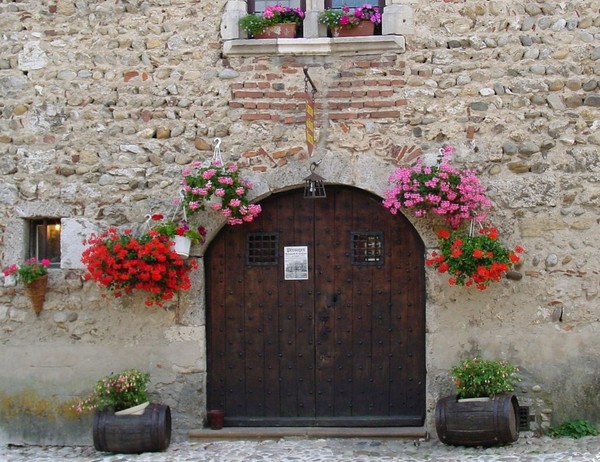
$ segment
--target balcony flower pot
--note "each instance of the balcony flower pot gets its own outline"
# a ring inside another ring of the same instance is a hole
[[[278,3],[274,5],[267,6],[262,14],[249,14],[240,18],[239,25],[250,37],[259,38],[295,38],[297,24],[301,24],[305,16],[303,11],[299,8],[288,7]]]
[[[362,20],[357,26],[351,27],[344,27],[332,28],[331,32],[333,37],[351,37],[366,36],[370,36],[374,35],[375,28],[375,24],[369,20]]]
[[[363,4],[362,6],[353,8],[344,5],[341,9],[326,9],[319,14],[319,22],[327,26],[331,33],[332,37],[346,37],[367,36],[374,35],[375,28],[375,24],[381,24],[382,20],[381,13],[378,6],[374,6],[370,4]]]
[[[264,27],[262,32],[255,34],[254,37],[256,39],[267,39],[290,38],[295,38],[296,34],[297,27],[297,23],[279,23]]]

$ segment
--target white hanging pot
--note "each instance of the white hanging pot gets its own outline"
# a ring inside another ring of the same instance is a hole
[[[173,248],[176,253],[185,258],[188,258],[189,256],[191,245],[192,242],[190,238],[183,236],[176,235],[173,238],[174,243]]]

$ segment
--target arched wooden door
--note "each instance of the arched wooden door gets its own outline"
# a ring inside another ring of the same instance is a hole
[[[255,222],[223,229],[212,243],[206,256],[207,292],[208,409],[225,409],[227,426],[417,426],[423,424],[425,412],[425,317],[424,244],[406,217],[391,215],[381,204],[381,199],[355,188],[327,186],[327,199],[304,199],[302,189],[274,195],[262,202],[263,211]]]

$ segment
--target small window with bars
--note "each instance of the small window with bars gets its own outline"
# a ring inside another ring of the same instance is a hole
[[[261,266],[276,265],[278,262],[278,233],[249,233],[247,239],[247,264],[251,266]]]
[[[383,247],[383,233],[379,232],[351,232],[351,245],[352,265],[379,265],[383,264],[383,258],[384,254]]]

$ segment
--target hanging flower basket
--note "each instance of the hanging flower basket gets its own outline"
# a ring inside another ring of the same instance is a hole
[[[186,290],[191,287],[189,273],[198,266],[195,260],[187,261],[180,257],[171,247],[171,242],[154,229],[136,238],[130,229],[121,232],[113,227],[99,235],[93,235],[86,240],[87,247],[82,254],[82,261],[88,270],[83,279],[95,281],[112,292],[115,297],[120,297],[125,293],[140,291],[147,293],[146,305],[162,306],[164,301],[172,298],[180,290]]]
[[[520,261],[519,253],[524,251],[522,247],[518,246],[512,252],[498,240],[498,230],[487,223],[476,234],[472,231],[454,231],[442,230],[438,232],[439,251],[433,251],[426,261],[426,265],[431,266],[441,273],[447,273],[449,285],[474,286],[480,290],[485,290],[491,282],[498,282],[505,273],[516,263]]]
[[[257,204],[250,204],[247,196],[252,187],[252,183],[242,178],[236,164],[230,164],[226,166],[218,160],[214,160],[207,166],[199,162],[192,163],[190,167],[184,170],[182,182],[184,195],[183,202],[184,210],[190,216],[207,207],[222,214],[230,225],[235,225],[250,222],[261,212],[261,206]],[[210,203],[215,198],[216,202]]]
[[[441,158],[438,164],[432,166],[424,165],[421,159],[417,160],[414,166],[398,168],[390,177],[389,182],[393,186],[386,191],[383,205],[389,209],[392,214],[396,214],[403,209],[411,209],[418,218],[430,213],[441,216],[452,228],[458,228],[463,221],[475,219],[478,223],[485,219],[485,210],[491,207],[491,202],[485,194],[486,189],[480,182],[475,172],[471,170],[459,170],[449,165],[449,161],[454,149],[449,145],[440,150]]]

